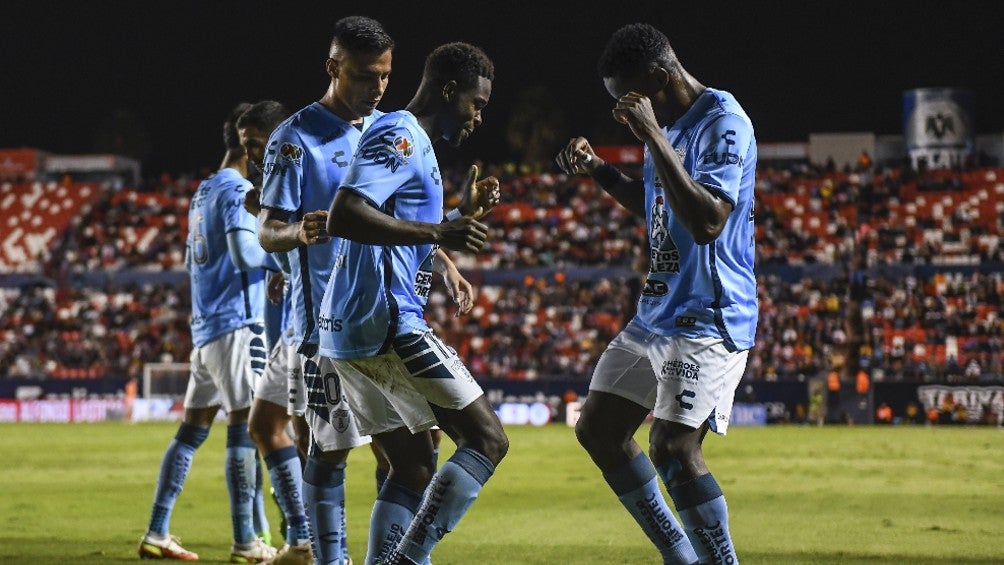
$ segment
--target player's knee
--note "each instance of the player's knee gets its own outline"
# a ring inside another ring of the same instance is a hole
[[[501,426],[496,426],[491,429],[482,442],[483,449],[481,451],[494,465],[498,465],[506,455],[509,449],[509,440],[504,430]]]

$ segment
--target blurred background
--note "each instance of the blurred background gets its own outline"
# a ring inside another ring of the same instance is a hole
[[[756,347],[737,395],[735,422],[1000,424],[1004,408],[1002,333],[1004,186],[1004,68],[995,62],[1003,19],[991,3],[935,2],[642,2],[602,7],[571,2],[487,2],[278,4],[257,2],[87,3],[5,2],[0,39],[0,421],[176,418],[189,355],[189,288],[183,264],[189,196],[221,160],[220,125],[236,102],[276,99],[295,110],[319,98],[328,83],[323,67],[334,22],[344,15],[363,14],[380,19],[397,42],[391,83],[380,109],[403,108],[417,85],[425,55],[438,44],[461,39],[482,46],[496,63],[496,80],[483,127],[462,149],[438,149],[450,197],[472,161],[503,180],[503,203],[489,216],[491,246],[476,257],[457,256],[457,263],[480,291],[474,313],[457,319],[445,295],[433,295],[427,317],[466,360],[508,423],[572,421],[598,355],[633,313],[648,255],[644,223],[623,210],[588,178],[560,175],[552,158],[573,135],[587,135],[605,158],[637,173],[642,150],[627,129],[615,123],[594,63],[610,34],[624,23],[647,21],[667,33],[685,67],[703,84],[733,92],[754,122],[759,149],[756,215],[761,314]]]

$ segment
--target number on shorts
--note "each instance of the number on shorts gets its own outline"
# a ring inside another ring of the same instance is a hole
[[[337,373],[333,372],[328,372],[323,377],[323,384],[328,403],[332,405],[335,405],[339,403],[342,397],[342,393],[340,379]]]

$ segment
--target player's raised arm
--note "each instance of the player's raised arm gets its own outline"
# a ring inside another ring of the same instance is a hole
[[[629,177],[614,166],[607,163],[597,156],[586,138],[582,137],[576,137],[571,140],[564,150],[560,152],[556,158],[556,162],[562,170],[568,174],[589,174],[614,198],[624,207],[639,217],[645,218],[645,195],[643,182]]]
[[[500,202],[500,185],[497,177],[491,176],[478,180],[478,165],[471,165],[461,201],[456,210],[456,215],[474,216],[477,220],[485,217]],[[447,220],[453,219],[450,214],[447,214]],[[480,215],[474,215],[480,207]]]
[[[649,97],[630,91],[619,99],[613,111],[614,118],[619,122],[628,126],[637,138],[643,142],[649,150],[657,175],[663,182],[667,201],[676,216],[698,244],[707,244],[716,239],[721,232],[733,208],[733,203],[721,197],[720,192],[712,190],[696,180],[689,174],[658,124]]]
[[[342,187],[337,193],[328,216],[327,233],[332,236],[341,237],[372,245],[413,245],[427,243],[437,244],[445,248],[458,251],[477,252],[483,247],[487,238],[488,227],[473,218],[483,216],[483,209],[477,208],[472,216],[462,216],[454,220],[441,223],[431,223],[403,220],[392,217],[377,210],[363,196],[351,189]]]

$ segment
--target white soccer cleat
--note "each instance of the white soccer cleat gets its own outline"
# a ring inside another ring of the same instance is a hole
[[[286,544],[280,549],[272,560],[267,563],[273,565],[313,565],[314,561],[310,541],[300,545],[294,546]]]
[[[246,545],[240,544],[233,544],[230,559],[230,563],[259,563],[266,562],[274,558],[277,552],[276,548],[268,545],[260,538],[255,538],[252,542]]]
[[[180,545],[180,537],[169,535],[164,539],[158,539],[147,532],[143,537],[138,548],[138,554],[141,559],[171,559],[189,561],[193,561],[198,560],[198,554],[187,550]]]

